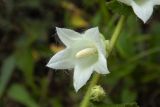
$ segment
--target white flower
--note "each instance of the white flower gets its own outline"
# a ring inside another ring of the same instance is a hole
[[[134,12],[145,24],[147,21],[151,16],[153,12],[153,9],[155,5],[160,5],[160,0],[117,0],[128,5],[132,7],[134,11]]]
[[[63,28],[56,28],[57,32],[58,35],[60,39],[64,44],[66,47],[65,49],[59,52],[52,57],[47,65],[49,67],[55,69],[67,69],[74,68],[74,78],[73,76],[74,86],[75,90],[78,91],[82,86],[86,84],[90,77],[93,72],[94,71],[95,71],[101,74],[105,74],[109,73],[107,66],[107,62],[105,57],[106,55],[105,47],[103,41],[100,37],[100,34],[97,26],[88,30],[82,34],[76,32],[72,30]]]

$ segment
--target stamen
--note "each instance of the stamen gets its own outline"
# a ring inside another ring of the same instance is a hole
[[[96,48],[86,48],[78,52],[77,53],[75,56],[77,58],[81,58],[89,56],[97,53],[97,52]]]

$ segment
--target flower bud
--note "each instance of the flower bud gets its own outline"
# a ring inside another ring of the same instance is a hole
[[[92,101],[99,102],[103,100],[105,98],[106,94],[104,90],[101,86],[97,85],[95,86],[91,89],[90,96],[90,100]]]

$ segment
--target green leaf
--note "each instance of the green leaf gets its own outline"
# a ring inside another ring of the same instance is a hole
[[[106,3],[106,7],[115,13],[117,13],[121,15],[125,15],[128,16],[131,12],[132,14],[132,10],[131,7],[128,6],[124,4],[117,1],[118,0],[114,0],[110,2],[108,2]]]
[[[122,98],[123,102],[131,102],[135,100],[137,96],[137,94],[133,91],[130,90],[126,88],[125,87],[122,93]]]
[[[25,7],[26,6],[36,8],[40,8],[41,1],[39,0],[31,0],[33,1],[27,0],[23,0],[25,1],[18,1],[18,3],[16,3],[16,6],[19,7]]]
[[[117,50],[122,57],[128,59],[129,59],[131,55],[132,57],[135,53],[135,47],[134,49],[135,46],[133,42],[132,37],[131,38],[132,34],[131,36],[129,35],[124,35],[123,32],[121,37],[120,35],[119,41],[118,41],[116,46],[117,48]]]
[[[127,104],[101,104],[93,105],[93,107],[140,107],[136,104],[138,103],[129,103]]]
[[[62,103],[57,97],[56,99],[52,99],[51,101],[51,105],[54,107],[63,107],[62,104]]]
[[[27,72],[30,73],[28,72],[32,73],[34,65],[34,62],[32,54],[31,49],[27,49],[25,50],[19,50],[16,52],[16,56],[17,64],[20,69],[25,72]]]
[[[17,50],[15,54],[16,54],[16,63],[18,68],[22,71],[24,75],[26,80],[30,85],[33,84],[34,78],[33,79],[34,64],[34,60],[32,54],[32,50],[29,48],[25,48],[27,49],[21,49]]]
[[[13,70],[15,66],[15,60],[14,56],[11,56],[7,58],[4,62],[1,69],[0,82],[0,97],[1,97],[9,81],[12,74]]]
[[[119,66],[121,67],[116,69],[111,71],[113,72],[109,75],[108,76],[108,77],[104,79],[106,79],[106,83],[111,85],[115,85],[120,78],[121,80],[121,78],[126,76],[132,73],[136,65],[137,64],[130,64],[126,65],[122,65],[124,66],[120,65]]]
[[[44,21],[36,20],[38,21],[33,21],[26,19],[23,21],[26,23],[21,23],[23,27],[25,33],[26,33],[28,41],[27,41],[29,44],[30,45],[36,41],[43,41],[47,39],[46,37],[48,36],[45,36],[47,31],[46,32],[46,27],[48,27],[48,23]],[[50,21],[50,19],[47,20]]]
[[[12,85],[8,92],[8,96],[14,100],[28,107],[39,107],[32,97],[31,97],[29,93],[25,88],[26,87],[22,87],[24,86],[17,84],[13,84],[15,85]]]

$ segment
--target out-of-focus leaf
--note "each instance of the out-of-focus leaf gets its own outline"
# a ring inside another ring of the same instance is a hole
[[[148,56],[148,57],[153,54],[158,53],[160,52],[160,48],[159,47],[157,48],[149,49],[140,53],[135,56],[133,56],[133,57],[128,60],[130,61],[135,61]]]
[[[27,49],[25,50],[20,50],[16,52],[16,59],[18,67],[23,71],[27,73],[27,72],[31,74],[32,74],[33,69],[34,65],[34,62],[32,54],[31,49]]]
[[[26,33],[27,37],[27,41],[28,39],[27,43],[28,42],[30,46],[33,42],[38,41],[40,42],[46,40],[47,39],[46,32],[46,28],[48,24],[47,25],[47,21],[45,22],[44,20],[43,22],[39,21],[35,21],[27,20],[26,18],[25,23],[22,23],[22,25]],[[50,20],[49,18],[48,21]]]
[[[93,105],[93,107],[140,107],[136,104],[138,103],[128,103],[126,104],[103,104]]]
[[[77,14],[74,14],[71,18],[71,25],[74,27],[82,28],[83,27],[87,27],[89,24],[88,25],[87,21],[84,20],[84,18]]]
[[[79,28],[86,27],[89,25],[87,21],[85,20],[83,16],[84,16],[84,12],[71,2],[65,1],[64,1],[61,3],[62,7],[63,7],[69,11],[70,11],[68,15],[68,17],[66,21],[66,23],[67,23],[72,26],[75,27]],[[68,23],[68,19],[69,17],[70,21]]]
[[[114,0],[106,3],[106,7],[115,13],[117,13],[121,15],[126,15],[126,16],[133,12],[130,7],[124,4],[117,1],[118,0]]]
[[[130,103],[135,102],[135,101],[137,97],[137,95],[136,91],[131,87],[134,86],[134,80],[128,76],[128,78],[127,76],[124,80],[126,81],[124,81],[124,85],[121,93],[121,97],[122,103]]]
[[[160,73],[160,69],[159,64],[155,64],[150,62],[150,61],[143,63],[143,66],[146,66],[147,72],[146,74],[142,76],[141,81],[143,83],[148,83],[153,81],[157,81],[159,78]]]
[[[160,29],[159,31],[160,27],[160,23],[156,23],[152,25],[151,31],[153,34],[151,40],[151,42],[154,46],[159,47],[160,45],[160,41],[159,43],[160,38],[159,33],[160,35]],[[155,42],[152,42],[153,41]]]
[[[16,63],[19,69],[23,71],[24,75],[25,76],[27,81],[29,82],[33,82],[33,73],[34,65],[34,61],[31,49],[27,48],[28,49],[17,50],[16,53]]]
[[[19,7],[20,5],[20,7],[24,7],[27,6],[35,8],[36,6],[36,8],[40,7],[41,1],[42,0],[31,0],[33,1],[29,0],[23,0],[25,1],[20,1],[17,3],[15,4]]]
[[[123,58],[131,58],[129,57],[134,55],[134,50],[135,52],[134,48],[135,49],[134,47],[133,40],[132,41],[130,36],[129,38],[129,36],[125,34],[126,35],[122,34],[121,35],[119,39],[119,42],[118,40],[116,47],[117,45],[117,50]]]
[[[60,50],[59,47],[55,48],[57,47],[53,48],[51,45],[49,50],[48,46],[42,45],[38,45],[35,50],[32,51],[33,55],[33,56],[35,60],[38,59],[42,57],[51,57],[49,56],[53,55],[53,53],[57,51],[58,52]],[[61,47],[61,49],[62,49],[62,48]]]
[[[136,48],[134,48],[138,45],[134,42],[139,38],[142,38],[140,37],[142,36],[137,33],[140,32],[138,28],[139,28],[139,26],[136,22],[136,20],[135,20],[131,17],[132,18],[128,18],[128,23],[125,24],[127,25],[123,27],[125,27],[118,40],[116,46],[117,50],[122,57],[126,59],[129,59],[136,54]],[[134,25],[134,30],[133,28]],[[130,26],[131,25],[133,26]]]
[[[101,20],[101,15],[98,11],[94,16],[91,21],[91,23],[95,26],[99,24]]]
[[[24,105],[28,107],[39,107],[37,104],[26,89],[24,88],[26,87],[22,87],[24,86],[17,84],[13,84],[15,85],[12,85],[8,92],[8,96],[14,100],[18,102],[23,104]]]
[[[64,47],[62,46],[57,46],[54,44],[53,43],[50,47],[51,51],[53,51],[55,53],[60,51],[64,49]]]
[[[51,102],[53,107],[63,107],[61,101],[57,98],[58,99],[53,99],[52,102]]]
[[[122,98],[123,102],[130,102],[135,101],[137,94],[132,91],[127,89],[128,88],[123,88],[126,90],[123,90],[122,94]]]
[[[82,0],[84,6],[85,4],[86,7],[90,7],[94,6],[95,3],[97,3],[97,0],[92,0],[92,2],[89,1],[89,2],[86,0]]]
[[[12,29],[12,27],[13,27],[7,19],[2,17],[1,15],[0,17],[0,29],[7,31],[8,30]]]
[[[7,58],[4,62],[1,69],[0,82],[0,97],[1,97],[4,91],[11,76],[14,68],[15,66],[15,60],[14,56],[11,56]]]
[[[28,19],[24,19],[21,23],[22,26],[24,31],[23,35],[21,35],[20,39],[19,37],[16,43],[16,47],[19,48],[23,48],[21,49],[26,48],[32,46],[34,42],[35,43],[44,44],[47,38],[47,34],[45,33],[47,33],[46,28],[48,25],[49,22],[50,24],[50,18],[46,19],[47,21],[36,20],[34,21]]]
[[[134,64],[130,64],[132,65],[128,65],[119,69],[115,70],[114,70],[110,73],[111,74],[107,76],[106,81],[107,83],[111,85],[115,85],[120,78],[121,80],[121,78],[126,76],[133,72],[133,68],[134,69],[136,65]]]

